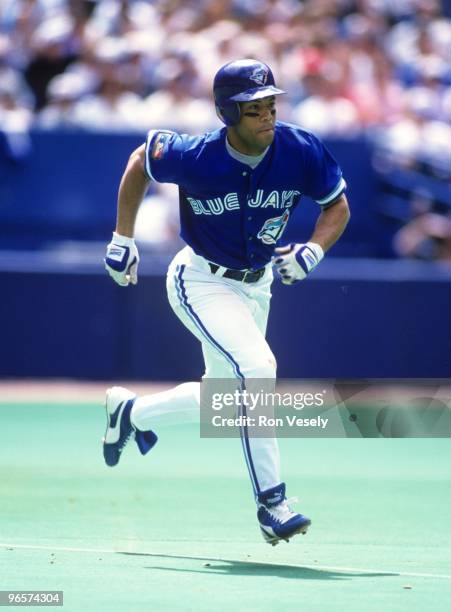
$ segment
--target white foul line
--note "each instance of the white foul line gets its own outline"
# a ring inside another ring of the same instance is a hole
[[[395,576],[408,577],[429,578],[451,580],[451,575],[434,574],[374,569],[317,565],[300,565],[273,563],[266,561],[246,561],[232,560],[246,563],[257,563],[262,565],[286,567],[314,570],[324,570],[340,572],[346,571],[357,573],[392,574]],[[173,557],[174,559],[184,555],[169,554],[165,553],[160,555],[154,552],[117,550],[109,549],[101,549],[49,546],[21,544],[3,543],[0,542],[0,548],[13,549],[23,549],[49,551],[65,552],[103,554],[118,554],[125,553],[131,555],[147,555],[156,557],[161,556],[168,558]],[[217,562],[233,562],[230,560],[217,558]],[[186,556],[187,560],[191,557]],[[214,559],[208,558],[210,560],[214,561]]]

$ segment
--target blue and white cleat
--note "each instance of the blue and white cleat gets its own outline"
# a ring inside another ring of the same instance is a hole
[[[131,438],[134,437],[136,441],[141,454],[144,455],[154,446],[158,439],[155,433],[151,430],[144,432],[137,430],[131,422],[130,415],[136,396],[134,393],[122,387],[113,387],[107,390],[105,408],[106,406],[107,424],[106,431],[103,440],[103,452],[105,461],[108,466],[114,466],[118,464],[123,450]]]
[[[298,500],[294,498],[287,500],[285,496],[285,482],[258,495],[258,509],[257,516],[262,534],[266,542],[274,546],[278,544],[282,539],[288,542],[291,537],[300,533],[305,534],[311,523],[310,519],[291,510],[289,504]]]

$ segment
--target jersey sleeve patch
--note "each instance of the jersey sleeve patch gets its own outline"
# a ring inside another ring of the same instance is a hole
[[[148,134],[146,142],[146,152],[145,156],[146,166],[146,172],[151,180],[158,181],[153,172],[152,171],[152,161],[161,161],[167,152],[169,141],[174,134],[174,132],[166,130],[151,130]]]
[[[160,159],[163,157],[165,144],[169,138],[170,134],[166,132],[158,132],[154,139],[151,154],[151,159]]]

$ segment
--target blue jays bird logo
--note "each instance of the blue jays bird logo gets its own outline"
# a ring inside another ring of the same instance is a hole
[[[266,220],[263,226],[257,235],[257,237],[265,244],[275,244],[279,239],[284,231],[289,219],[290,211],[286,210],[281,216],[273,218]]]
[[[259,85],[265,85],[268,75],[268,70],[262,67],[260,68],[256,68],[252,73],[249,78]]]

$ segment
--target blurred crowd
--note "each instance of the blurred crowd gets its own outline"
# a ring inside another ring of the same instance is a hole
[[[157,125],[196,133],[219,126],[211,99],[211,81],[218,67],[229,60],[244,57],[257,57],[272,65],[278,84],[289,93],[280,99],[280,116],[321,134],[350,137],[363,131],[384,129],[384,137],[404,152],[417,146],[449,149],[451,108],[451,24],[445,3],[435,0],[0,0],[0,122],[4,129],[19,130],[29,126],[79,128],[94,130],[146,130]]]
[[[0,0],[0,130],[14,158],[28,147],[27,134],[30,128],[103,131],[145,131],[158,126],[197,134],[221,125],[215,113],[211,91],[213,76],[220,66],[233,59],[247,57],[259,58],[271,65],[278,85],[288,92],[277,100],[279,117],[326,137],[350,138],[363,135],[375,144],[375,167],[387,196],[380,204],[388,215],[408,228],[395,239],[394,248],[401,255],[427,257],[445,247],[445,259],[451,259],[451,197],[448,189],[451,178],[451,6],[450,0]],[[429,204],[419,215],[413,203],[419,199]],[[397,212],[402,191],[402,211]]]

